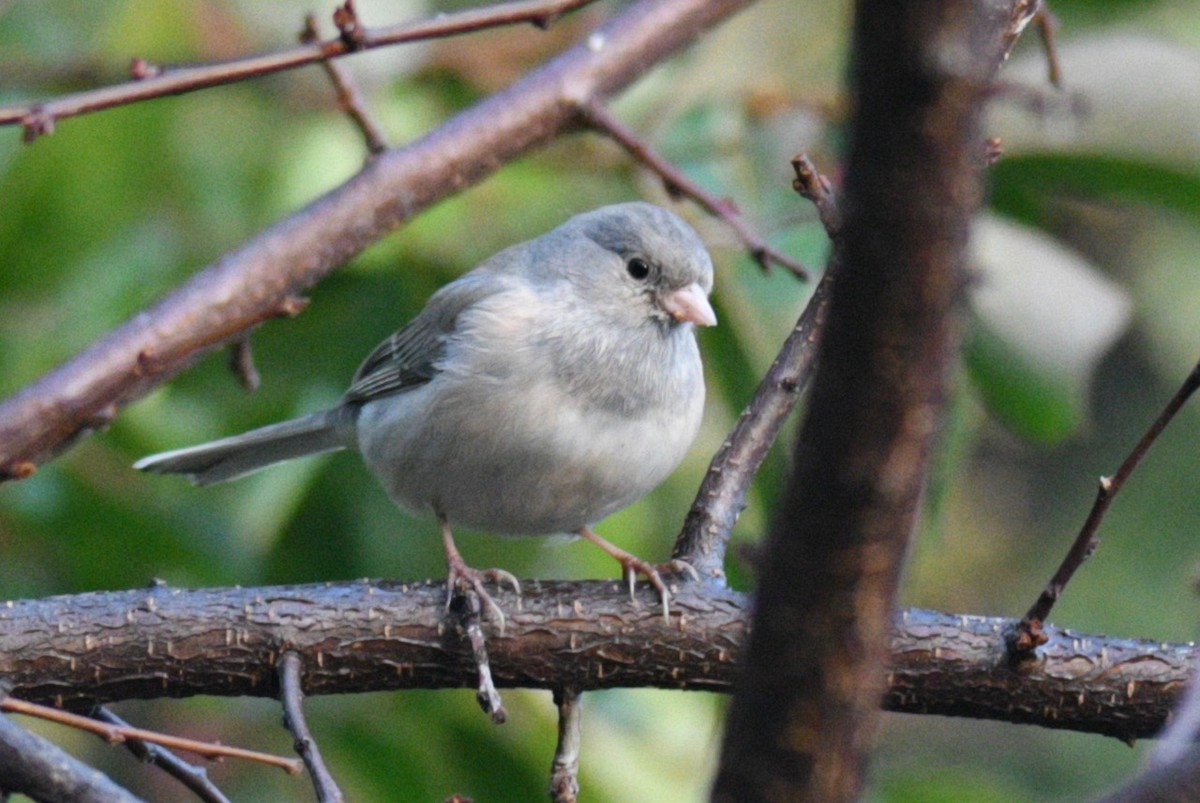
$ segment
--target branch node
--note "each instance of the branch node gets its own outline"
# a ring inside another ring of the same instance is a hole
[[[31,144],[39,137],[53,134],[55,129],[55,117],[40,105],[34,105],[21,119],[21,124],[23,129],[22,140],[24,144]]]
[[[135,81],[140,81],[161,75],[164,71],[161,66],[140,57],[135,57],[130,61],[129,71],[130,77]]]
[[[334,10],[333,21],[339,32],[339,36],[341,40],[349,50],[354,51],[362,49],[366,42],[366,33],[358,14],[353,0],[346,0],[343,4]]]
[[[38,467],[35,463],[28,461],[18,461],[9,464],[0,469],[0,478],[7,480],[21,480],[26,479],[36,473]]]
[[[274,317],[294,317],[302,312],[311,302],[309,298],[296,294],[290,294],[281,300],[274,313]]]

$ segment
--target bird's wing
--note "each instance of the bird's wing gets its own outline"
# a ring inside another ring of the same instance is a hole
[[[431,381],[439,371],[438,364],[445,352],[447,338],[453,334],[460,314],[476,302],[496,292],[498,288],[495,278],[485,273],[473,272],[446,286],[432,297],[424,310],[409,323],[382,342],[369,354],[355,374],[343,400],[347,402],[361,403],[407,390]]]

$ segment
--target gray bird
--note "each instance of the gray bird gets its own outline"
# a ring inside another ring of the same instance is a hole
[[[672,212],[648,203],[636,202],[603,207],[577,216],[540,237],[503,250],[434,294],[420,314],[381,344],[365,359],[340,403],[332,409],[203,444],[142,458],[135,469],[185,475],[198,486],[231,480],[291,458],[355,447],[396,504],[417,513],[430,512],[440,524],[447,556],[451,596],[460,580],[472,586],[503,626],[503,614],[483,587],[483,580],[510,582],[519,594],[517,579],[501,569],[479,570],[467,566],[453,542],[452,527],[461,526],[503,534],[578,534],[619,560],[632,590],[635,574],[644,574],[657,589],[667,616],[669,595],[657,568],[595,535],[590,525],[631,504],[659,484],[682,460],[699,428],[705,395],[702,367],[693,327],[717,323],[708,299],[714,277],[710,257],[694,230]]]

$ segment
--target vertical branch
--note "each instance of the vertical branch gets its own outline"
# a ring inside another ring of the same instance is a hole
[[[885,683],[886,636],[903,557],[916,520],[932,447],[943,413],[946,372],[958,345],[954,314],[963,286],[962,271],[970,219],[979,201],[983,147],[978,121],[987,83],[1032,7],[973,0],[859,0],[855,18],[852,140],[842,201],[842,231],[836,249],[839,271],[818,353],[808,413],[799,433],[793,474],[760,562],[759,593],[744,673],[736,686],[713,796],[718,801],[794,800],[839,801],[861,797]]]
[[[307,767],[320,803],[342,803],[344,796],[325,764],[318,747],[309,730],[303,711],[303,695],[301,679],[302,660],[299,654],[293,651],[287,651],[281,657],[277,667],[281,702],[284,710],[284,726],[293,733],[295,750]]]
[[[576,803],[579,790],[578,774],[581,742],[582,708],[582,693],[575,689],[565,687],[554,690],[554,702],[558,709],[558,740],[551,770],[550,795],[553,803]]]

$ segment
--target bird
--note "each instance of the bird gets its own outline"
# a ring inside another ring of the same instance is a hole
[[[354,448],[397,506],[437,519],[449,568],[447,605],[458,589],[473,589],[503,629],[504,614],[483,585],[508,583],[520,595],[518,579],[503,569],[478,570],[465,563],[452,535],[458,526],[501,535],[574,535],[593,542],[620,563],[632,597],[636,575],[644,575],[658,592],[664,617],[669,617],[669,594],[659,569],[696,572],[680,561],[655,567],[594,533],[592,525],[646,495],[676,468],[690,448],[702,419],[706,389],[695,329],[718,323],[709,299],[713,284],[712,259],[696,231],[674,212],[643,201],[608,205],[577,215],[539,237],[505,248],[435,292],[418,315],[372,350],[355,373],[348,389],[334,408],[206,443],[143,457],[133,468],[161,474],[179,474],[201,486],[233,480],[288,459]]]

